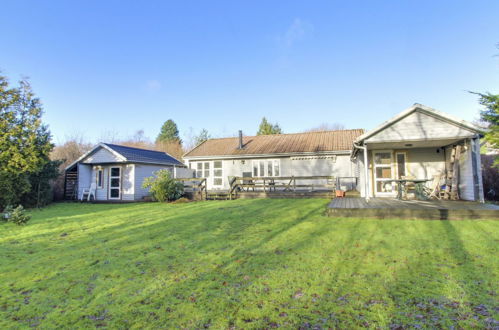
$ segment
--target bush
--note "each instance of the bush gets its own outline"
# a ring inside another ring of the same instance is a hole
[[[145,189],[149,188],[149,191],[154,200],[162,202],[169,201],[173,201],[178,199],[183,196],[184,190],[183,184],[174,180],[171,176],[169,170],[163,169],[158,171],[154,172],[154,176],[145,178],[142,184],[142,188]]]
[[[25,210],[21,204],[17,208],[13,209],[13,207],[9,205],[5,209],[2,218],[6,221],[14,223],[18,225],[23,225],[27,223],[30,219],[31,217],[27,215]]]
[[[178,199],[173,202],[175,204],[177,204],[188,203],[192,201],[187,198],[183,197],[179,199]]]
[[[485,199],[493,201],[499,201],[499,172],[498,168],[494,166],[494,161],[495,155],[481,155],[482,171],[483,184],[484,194]]]

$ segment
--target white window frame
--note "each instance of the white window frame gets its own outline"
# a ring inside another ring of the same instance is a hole
[[[224,179],[223,181],[224,176],[223,176],[225,171],[224,170],[224,164],[223,160],[218,160],[220,161],[213,161],[211,165],[210,165],[212,169],[213,173],[212,178],[213,178],[212,182],[214,187],[222,187],[224,184]],[[219,170],[218,169],[222,171],[222,175],[220,176],[215,176],[215,170]],[[220,162],[221,164],[221,168],[215,168],[215,162]],[[215,179],[221,179],[221,184],[215,184]]]
[[[394,161],[394,155],[393,150],[373,150],[372,153],[373,176],[374,182],[373,187],[374,185],[374,194],[377,196],[393,196],[396,194],[396,190],[395,186],[391,180],[393,180],[395,176]],[[390,153],[390,164],[376,164],[375,159],[375,155],[378,153]],[[387,181],[392,187],[390,192],[377,192],[377,181]],[[391,178],[378,178],[376,174],[376,168],[390,168]]]
[[[396,171],[396,177],[401,180],[401,176],[399,172],[399,168],[398,155],[400,154],[404,155],[404,169],[406,178],[409,174],[408,173],[408,155],[407,151],[396,151],[394,155],[394,160]]]
[[[211,161],[199,161],[201,162],[196,162],[195,170],[196,174],[196,178],[204,178],[208,179],[208,178],[212,177],[213,166],[213,162]],[[205,165],[209,164],[208,165],[208,166]]]
[[[282,175],[282,171],[280,159],[258,159],[256,160],[252,160],[252,173],[253,177],[275,177],[280,176]],[[269,162],[271,165],[272,172],[269,176],[268,170]],[[275,172],[276,164],[277,164],[279,169],[279,173],[277,176]],[[257,175],[255,175],[255,165],[257,168]],[[262,168],[261,165],[263,162],[263,173],[261,173]]]
[[[97,168],[96,175],[96,185],[98,189],[102,189],[104,186],[104,173],[102,168]],[[101,181],[99,185],[99,176],[101,177]]]
[[[109,186],[108,192],[109,196],[108,199],[117,200],[121,199],[121,184],[122,172],[122,168],[118,166],[113,166],[109,168],[109,181],[108,188]],[[112,181],[112,179],[116,179],[117,178],[119,179],[118,183],[119,181],[118,187],[111,187]],[[118,193],[118,197],[111,197],[111,190],[114,189],[118,189],[119,195]],[[119,170],[119,176],[112,176],[112,169],[114,168],[118,168]]]

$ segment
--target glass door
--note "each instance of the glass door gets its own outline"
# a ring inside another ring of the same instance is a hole
[[[392,172],[392,155],[391,151],[373,151],[374,166],[375,196],[388,196],[393,195],[394,192],[392,180],[393,179]]]
[[[214,161],[213,166],[213,185],[219,187],[223,186],[223,170],[222,161]]]
[[[121,168],[119,167],[111,167],[110,169],[109,190],[109,199],[120,199],[121,197]]]

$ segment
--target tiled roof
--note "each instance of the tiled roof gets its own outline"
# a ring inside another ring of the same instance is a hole
[[[326,131],[286,134],[247,136],[243,137],[243,149],[238,149],[239,144],[238,137],[211,139],[204,142],[184,155],[185,158],[194,157],[245,155],[295,153],[306,153],[321,152],[344,151],[351,150],[353,142],[356,138],[365,132],[361,129],[346,130]]]
[[[183,165],[181,162],[169,155],[164,152],[136,148],[113,144],[105,143],[105,145],[123,156],[127,159],[127,161],[133,162],[148,163],[156,164],[175,165]]]

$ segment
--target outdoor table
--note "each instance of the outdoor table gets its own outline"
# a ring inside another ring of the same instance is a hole
[[[403,192],[406,185],[406,184],[411,182],[415,184],[416,196],[417,199],[426,199],[426,197],[423,192],[424,191],[423,186],[424,182],[431,181],[428,179],[395,179],[390,181],[397,183],[397,197],[395,198],[402,200],[403,198]]]

